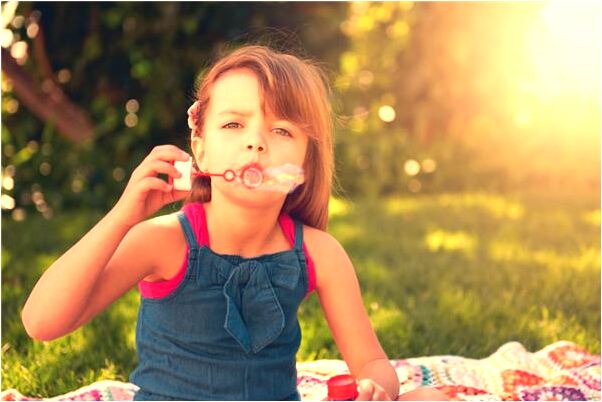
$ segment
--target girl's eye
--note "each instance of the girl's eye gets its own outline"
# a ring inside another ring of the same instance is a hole
[[[238,123],[234,122],[230,122],[223,126],[222,128],[239,128],[241,125]]]
[[[292,137],[292,135],[289,131],[282,128],[278,128],[274,129],[278,134],[287,137]]]

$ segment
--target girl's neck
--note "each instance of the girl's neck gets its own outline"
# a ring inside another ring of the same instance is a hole
[[[233,254],[248,258],[283,250],[287,248],[288,244],[280,228],[278,220],[280,214],[281,206],[277,205],[272,208],[250,208],[239,205],[222,198],[217,203],[215,199],[204,205],[211,249],[215,252],[221,254]]]

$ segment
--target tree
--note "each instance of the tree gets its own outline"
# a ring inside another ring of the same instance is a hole
[[[219,51],[226,47],[249,41],[258,42],[322,61],[331,74],[346,42],[337,25],[344,16],[345,4],[329,3],[185,3],[169,2],[147,3],[34,3],[20,3],[16,15],[9,20],[14,37],[10,44],[11,53],[17,42],[32,43],[33,54],[21,65],[13,63],[7,50],[2,50],[4,107],[2,135],[4,175],[11,176],[14,184],[7,195],[15,199],[14,208],[3,208],[3,213],[36,209],[49,218],[53,209],[81,206],[106,209],[113,205],[125,185],[126,177],[155,144],[171,143],[187,149],[186,110],[192,101],[195,81]]]

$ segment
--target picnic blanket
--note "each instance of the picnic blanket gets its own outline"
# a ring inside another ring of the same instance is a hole
[[[400,380],[401,394],[424,386],[435,387],[448,395],[450,400],[600,400],[600,361],[600,355],[591,354],[581,347],[571,342],[559,341],[531,354],[519,342],[510,342],[503,345],[489,357],[479,360],[456,356],[436,356],[391,360]],[[331,376],[348,372],[345,362],[340,360],[319,360],[298,363],[298,387],[303,400],[324,400],[326,396],[326,382]],[[99,381],[64,395],[56,396],[46,400],[90,400],[99,401],[132,400],[137,388],[134,384],[115,381]],[[23,395],[16,390],[11,389],[1,392],[1,400],[41,400]]]

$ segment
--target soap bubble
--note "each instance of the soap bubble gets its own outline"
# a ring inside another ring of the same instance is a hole
[[[290,193],[295,190],[298,186],[304,182],[304,175],[302,167],[288,163],[283,165],[268,168],[263,171],[263,181],[258,188],[259,190],[280,192],[285,193]]]
[[[241,178],[243,183],[248,187],[253,188],[257,188],[262,185],[263,181],[263,176],[262,171],[254,167],[250,167],[245,169],[241,173]]]

